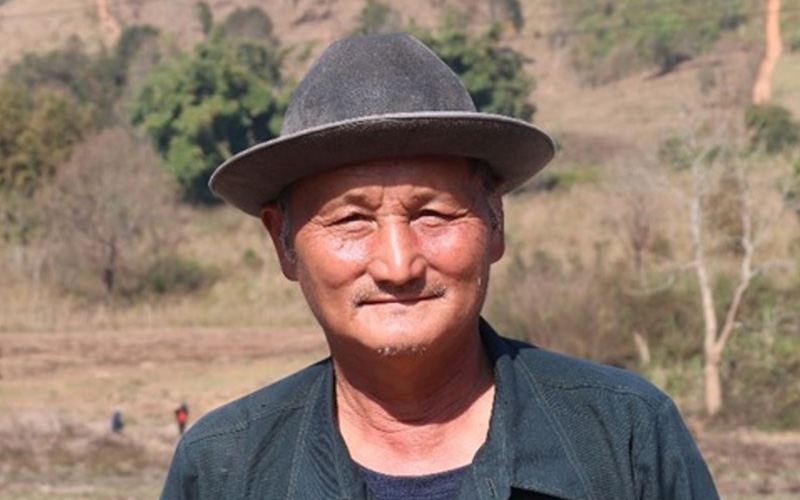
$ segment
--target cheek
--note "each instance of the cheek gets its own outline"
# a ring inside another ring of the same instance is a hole
[[[488,235],[485,230],[466,225],[451,228],[438,234],[432,235],[424,234],[419,237],[420,246],[430,265],[446,274],[457,275],[471,278],[482,273],[489,256],[488,249]]]
[[[366,240],[352,241],[330,238],[308,238],[300,244],[296,246],[301,272],[304,276],[306,282],[315,282],[326,288],[340,288],[352,282],[354,278],[361,274],[369,255],[369,247]]]

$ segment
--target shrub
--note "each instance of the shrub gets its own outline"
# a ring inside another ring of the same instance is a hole
[[[745,111],[745,124],[751,134],[751,148],[760,149],[773,154],[789,151],[800,143],[800,123],[794,120],[790,110],[778,104],[770,103],[769,104],[751,105]]]
[[[603,262],[602,251],[598,246],[598,257],[593,265],[586,265],[576,256],[567,263],[543,250],[536,251],[529,263],[512,249],[510,274],[513,282],[501,285],[507,292],[493,300],[488,307],[501,329],[507,329],[544,347],[619,366],[636,367],[638,362],[633,337],[636,332],[650,342],[655,360],[667,366],[676,360],[690,359],[699,355],[701,347],[699,340],[702,324],[693,281],[688,278],[656,293],[641,295],[631,292],[634,278],[623,262],[610,264]]]
[[[800,393],[795,382],[800,379],[800,326],[795,318],[794,325],[777,325],[782,327],[771,331],[776,325],[768,326],[764,329],[752,329],[734,337],[729,348],[725,387],[727,407],[723,417],[724,421],[736,425],[753,425],[769,430],[795,430],[800,419]],[[778,321],[788,323],[792,319],[785,318]],[[796,302],[800,297],[794,297]]]
[[[73,37],[61,48],[42,54],[27,54],[8,70],[7,80],[29,89],[40,90],[45,89],[69,95],[78,103],[91,111],[92,123],[96,128],[111,126],[118,121],[114,106],[128,84],[128,73],[129,65],[145,42],[150,38],[158,37],[158,30],[143,25],[125,29],[113,51],[104,50],[97,54],[90,53],[79,39]]]
[[[264,260],[258,253],[258,252],[251,248],[247,248],[242,255],[242,261],[246,267],[250,269],[257,270],[262,268],[264,264]]]
[[[663,72],[671,71],[681,62],[707,51],[723,32],[735,29],[746,21],[747,0],[708,0],[704,2],[695,2],[688,0],[664,0],[645,4],[636,0],[622,0],[598,2],[594,0],[579,0],[568,4],[574,27],[579,33],[573,51],[573,61],[580,74],[589,84],[600,84],[617,79],[639,68],[655,65]]]
[[[795,212],[798,217],[800,217],[800,159],[799,157],[793,166],[793,172],[790,178],[787,186],[784,192],[784,202]]]
[[[558,189],[566,189],[579,184],[596,183],[600,176],[600,169],[596,167],[585,167],[581,168],[575,167],[575,168],[551,171],[540,174],[530,182],[534,190],[547,191],[552,191]]]
[[[210,287],[219,277],[219,272],[216,268],[206,267],[195,261],[178,255],[172,254],[157,260],[148,270],[145,276],[146,289],[153,293],[161,295],[166,294],[183,294],[196,292]]]
[[[366,0],[364,5],[359,14],[357,26],[353,34],[362,35],[387,32],[396,29],[396,16],[389,5],[382,3],[377,0]]]

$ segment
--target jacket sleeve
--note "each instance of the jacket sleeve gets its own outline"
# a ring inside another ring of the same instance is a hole
[[[654,416],[638,424],[633,447],[633,473],[638,500],[718,500],[719,496],[707,466],[688,429],[673,402],[667,398]]]
[[[182,441],[178,446],[174,455],[160,499],[161,500],[199,500],[197,485],[198,473],[196,467],[192,464],[186,451],[185,441]]]

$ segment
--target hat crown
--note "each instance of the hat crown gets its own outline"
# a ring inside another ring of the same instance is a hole
[[[416,39],[404,34],[383,34],[349,38],[334,43],[321,55],[297,88],[286,112],[281,135],[288,135],[342,121],[388,114],[441,111],[475,112],[475,106],[468,92],[457,76],[437,55]]]

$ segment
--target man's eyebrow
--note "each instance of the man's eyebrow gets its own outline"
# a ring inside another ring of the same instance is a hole
[[[370,196],[362,190],[351,190],[346,193],[342,196],[337,198],[338,204],[352,204],[362,206],[366,206],[370,205]]]

